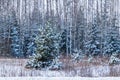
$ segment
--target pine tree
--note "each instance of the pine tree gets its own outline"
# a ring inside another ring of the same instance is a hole
[[[29,34],[25,33],[24,36],[24,40],[23,47],[24,57],[27,57],[28,53],[27,54],[28,49],[28,45],[30,41],[30,37]]]
[[[77,45],[76,43],[76,48],[81,50],[84,55],[85,51],[84,46],[85,44],[84,45],[85,39],[85,33],[86,23],[85,19],[86,21],[85,17],[84,10],[82,6],[81,5],[77,14],[76,28],[76,39]]]
[[[61,33],[61,37],[60,48],[60,52],[64,53],[63,54],[64,56],[66,52],[67,53],[66,49],[67,47],[67,43],[68,45],[67,40],[67,30],[65,28]],[[68,42],[70,40],[69,36],[68,38]],[[69,47],[68,48],[69,50]]]
[[[11,28],[11,52],[14,57],[22,57],[23,56],[21,46],[21,42],[20,38],[19,27],[17,23],[18,22],[14,22],[14,23]]]
[[[117,28],[119,28],[116,23],[117,21],[116,17],[115,19],[114,17],[112,20],[112,25],[107,35],[107,39],[105,43],[106,47],[105,45],[105,53],[104,54],[112,55],[113,54],[117,54],[117,56],[120,52],[120,44],[119,33],[119,29]]]
[[[15,14],[15,13],[14,11],[11,17],[11,35],[10,33],[11,41],[11,52],[12,56],[17,57],[22,57],[23,55],[21,45],[20,32],[19,28],[20,28],[17,21]]]
[[[36,38],[36,44],[37,46],[36,53],[27,64],[26,67],[30,67],[38,69],[47,68],[51,67],[49,66],[53,66],[57,63],[56,61],[59,55],[59,48],[60,38],[60,34],[55,32],[55,30],[49,26],[47,25],[46,27],[42,28],[42,26],[39,30],[39,33]]]
[[[94,23],[90,23],[93,25],[90,25],[91,29],[89,33],[90,38],[88,42],[87,40],[85,47],[86,47],[86,51],[87,53],[86,54],[90,56],[94,56],[100,54],[100,37],[101,39],[100,35],[99,24],[98,26],[97,22],[98,24],[97,19],[95,16]]]
[[[24,36],[24,42],[23,47],[24,57],[28,57],[33,55],[36,54],[36,48],[35,39],[35,35],[31,35],[27,34]]]

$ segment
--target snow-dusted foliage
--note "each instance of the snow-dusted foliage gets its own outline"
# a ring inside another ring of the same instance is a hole
[[[54,59],[53,60],[52,64],[47,68],[52,70],[53,68],[53,70],[57,69],[61,69],[63,65],[62,62],[60,62],[58,57],[57,57]]]
[[[35,37],[35,35],[31,35],[31,36],[27,34],[24,36],[24,43],[23,47],[24,57],[28,57],[33,55],[34,53],[35,55],[36,50]]]
[[[74,62],[75,61],[77,62],[83,59],[85,55],[82,53],[82,50],[74,49],[74,50],[71,56]]]
[[[91,25],[89,25],[91,28],[89,32],[89,37],[90,37],[88,41],[87,41],[85,46],[86,50],[87,53],[85,54],[94,56],[100,54],[100,39],[101,41],[100,34],[99,26],[98,23],[97,25],[98,21],[96,17],[93,24],[92,22]]]
[[[59,47],[60,39],[60,34],[55,32],[53,28],[50,28],[52,27],[48,24],[49,25],[45,25],[47,26],[43,28],[44,27],[40,27],[39,32],[36,37],[36,41],[35,41],[37,46],[36,51],[36,55],[35,53],[27,64],[26,67],[30,67],[38,69],[47,68],[54,64],[54,66],[57,62],[53,60],[57,60],[56,59],[59,55],[59,51],[60,45]]]
[[[86,20],[84,11],[83,7],[80,6],[78,12],[77,16],[76,14],[77,18],[75,19],[77,19],[76,23],[76,27],[75,36],[74,43],[77,45],[73,47],[79,49],[81,50],[84,55],[85,53],[85,46],[84,48],[85,44],[85,40],[86,42],[85,36],[87,31],[86,28]]]
[[[21,48],[19,34],[17,25],[14,25],[13,29],[12,27],[11,30],[11,43],[12,41],[11,46],[11,52],[13,56],[18,57],[22,56],[21,53]]]
[[[67,51],[66,52],[67,46],[69,48],[68,44],[69,44],[67,41],[67,30],[65,28],[61,33],[61,37],[60,48],[60,52],[64,53],[64,55]],[[70,40],[69,36],[68,38],[68,42]]]
[[[118,58],[118,54],[112,54],[109,61],[109,64],[120,64],[120,59]]]
[[[118,54],[119,56],[120,50],[120,41],[119,36],[120,38],[119,34],[119,30],[117,25],[116,22],[117,21],[116,18],[113,18],[112,21],[112,25],[108,33],[106,42],[105,43],[105,53],[104,54],[112,55],[113,54]]]
[[[11,54],[15,57],[23,57],[22,49],[20,35],[20,29],[19,31],[20,27],[18,24],[14,11],[13,10],[13,14],[10,19],[11,21],[11,25],[10,23],[11,28],[10,32],[11,44],[10,43],[11,47]]]

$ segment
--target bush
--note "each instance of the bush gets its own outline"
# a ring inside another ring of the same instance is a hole
[[[120,64],[120,59],[118,58],[118,54],[112,54],[109,61],[109,64]]]
[[[77,62],[84,58],[84,56],[86,55],[82,54],[82,51],[77,49],[74,49],[74,51],[72,55],[72,57],[73,61],[77,61]]]

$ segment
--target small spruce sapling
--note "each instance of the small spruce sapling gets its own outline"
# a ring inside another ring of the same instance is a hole
[[[56,63],[59,63],[57,60],[59,56],[59,52],[60,44],[59,46],[60,40],[60,34],[56,32],[55,31],[53,28],[48,25],[47,26],[43,28],[44,27],[40,27],[39,32],[39,34],[37,34],[35,42],[37,47],[36,50],[36,55],[35,53],[27,64],[26,67],[31,68],[41,69],[46,68],[44,69],[48,68],[46,69],[56,68],[54,67],[58,68],[59,67],[53,66],[53,64],[56,65]],[[58,64],[57,66],[59,66]]]

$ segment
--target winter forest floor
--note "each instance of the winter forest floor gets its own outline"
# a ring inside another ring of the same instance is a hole
[[[107,64],[108,59],[104,58],[98,58],[93,60],[94,62],[89,63],[86,58],[84,60],[77,62],[79,63],[74,63],[76,62],[69,60],[71,59],[65,58],[61,59],[62,63],[63,61],[64,66],[62,70],[43,70],[27,69],[25,67],[25,63],[26,63],[28,59],[16,59],[10,58],[12,59],[8,58],[10,59],[2,58],[0,58],[0,77],[22,77],[20,76],[25,77],[32,77],[30,76],[35,77],[37,76],[42,77],[78,77],[76,76],[83,77],[109,77],[120,76],[120,65],[111,65]]]

